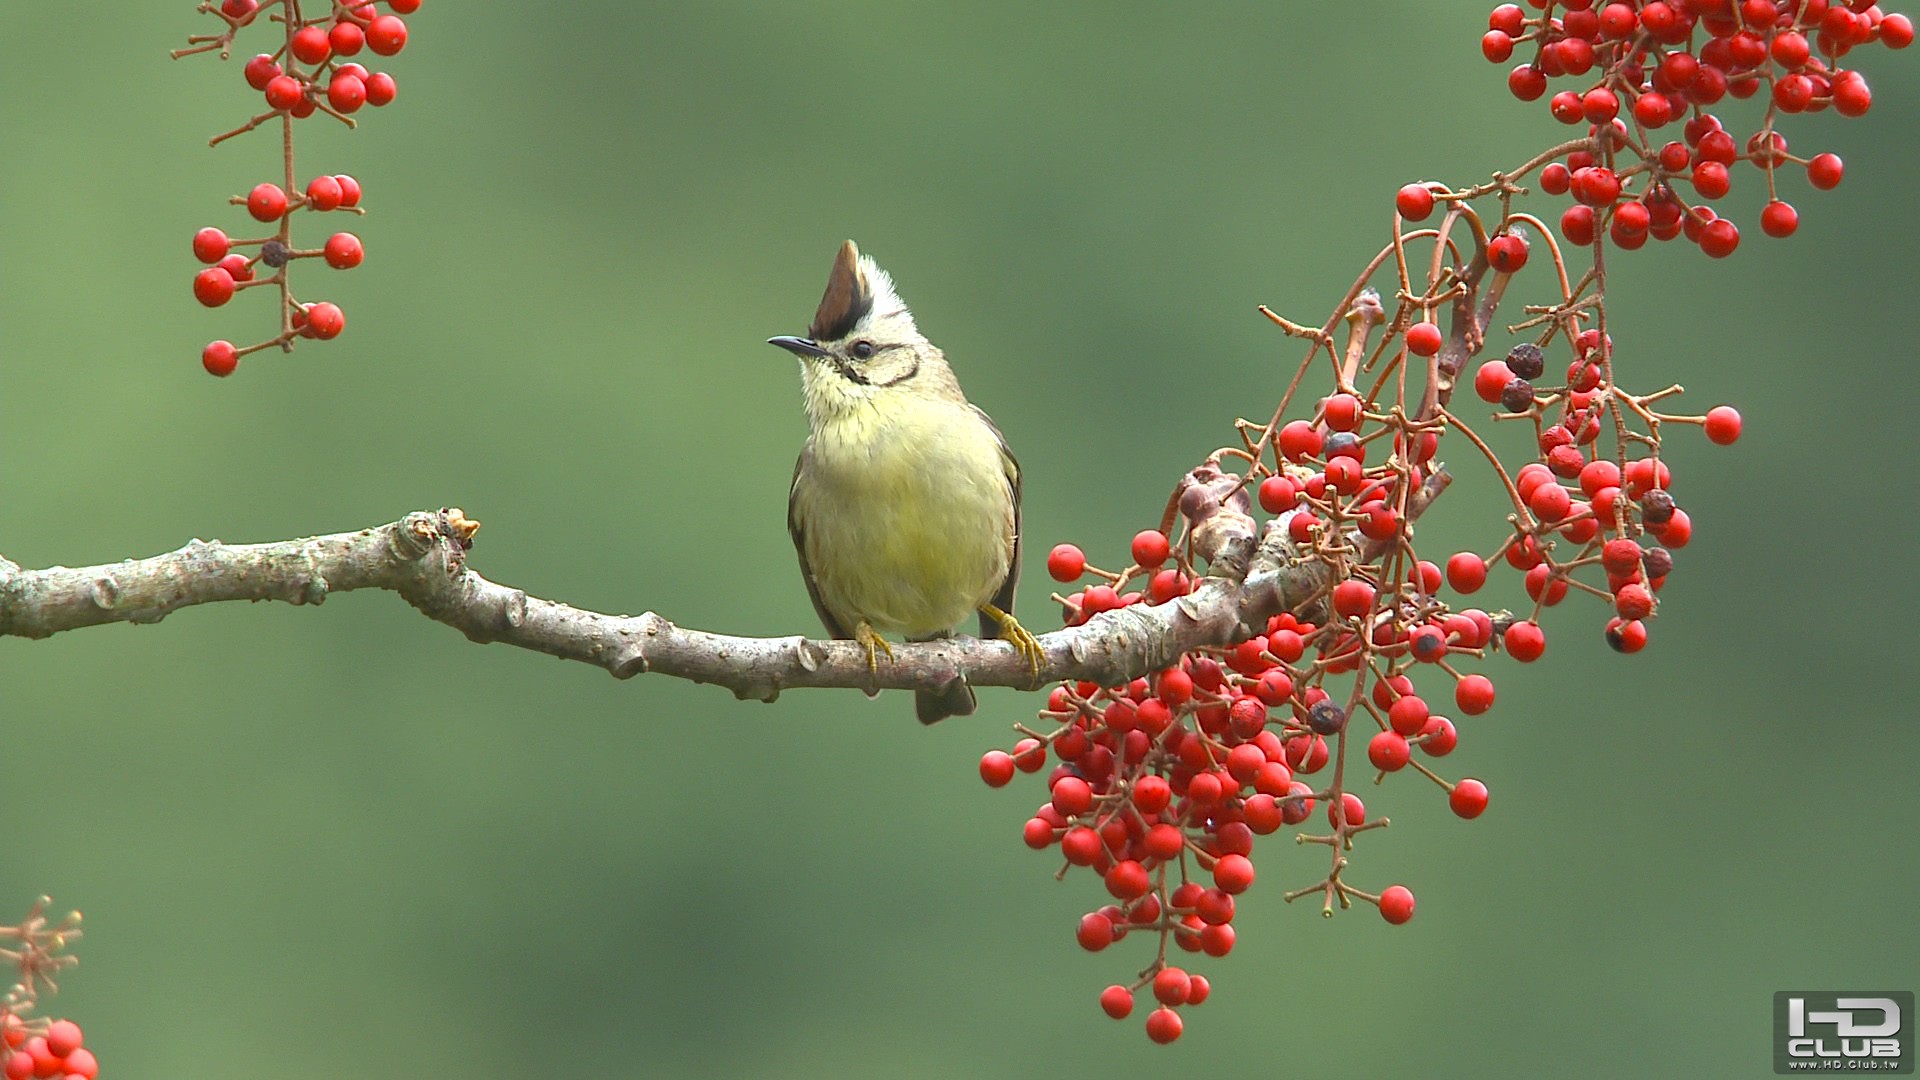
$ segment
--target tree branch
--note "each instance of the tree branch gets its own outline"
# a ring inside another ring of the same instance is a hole
[[[737,637],[683,628],[652,612],[634,616],[608,615],[544,599],[489,581],[464,565],[477,525],[457,509],[415,513],[378,528],[263,544],[234,545],[196,540],[166,555],[88,567],[27,570],[0,557],[0,635],[41,639],[66,630],[115,622],[155,623],[179,608],[218,602],[273,600],[318,605],[333,593],[373,588],[396,592],[429,618],[460,630],[477,643],[498,642],[602,667],[619,679],[650,672],[724,686],[740,697],[770,700],[791,687],[937,689],[960,677],[975,686],[1032,687],[1066,679],[1114,685],[1167,665],[1197,647],[1228,645],[1247,636],[1273,614],[1308,604],[1326,589],[1330,571],[1318,561],[1295,561],[1282,516],[1269,522],[1256,541],[1248,518],[1217,532],[1213,576],[1201,580],[1190,594],[1158,606],[1136,605],[1097,616],[1083,625],[1039,636],[1045,656],[1038,679],[1009,643],[963,637],[894,646],[894,657],[869,673],[866,648],[852,641]],[[1408,509],[1412,517],[1442,491],[1450,478],[1440,469]]]

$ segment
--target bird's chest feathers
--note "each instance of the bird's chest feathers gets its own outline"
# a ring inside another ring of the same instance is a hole
[[[996,439],[971,413],[958,409],[917,409],[918,416],[882,418],[867,411],[824,425],[815,433],[811,467],[816,487],[805,516],[812,562],[823,592],[856,619],[865,618],[879,628],[916,635],[949,629],[991,597],[1007,574],[1012,552],[1013,526],[1010,489]]]

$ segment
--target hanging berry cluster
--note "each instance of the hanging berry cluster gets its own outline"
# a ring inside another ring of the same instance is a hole
[[[1535,15],[1512,3],[1494,8],[1480,46],[1488,60],[1503,63],[1524,47],[1532,56],[1509,72],[1508,87],[1520,100],[1539,100],[1556,77],[1574,80],[1579,89],[1563,89],[1547,99],[1552,116],[1568,125],[1587,125],[1597,145],[1545,166],[1538,183],[1548,194],[1571,194],[1576,202],[1561,215],[1560,231],[1568,241],[1585,247],[1603,229],[1617,248],[1631,249],[1684,234],[1710,256],[1726,257],[1739,246],[1738,225],[1704,205],[1689,205],[1681,184],[1706,203],[1728,196],[1738,164],[1749,163],[1764,175],[1766,200],[1758,219],[1768,236],[1787,237],[1798,229],[1798,211],[1779,194],[1776,173],[1787,164],[1803,167],[1813,188],[1831,190],[1842,180],[1842,162],[1834,153],[1794,156],[1777,125],[1783,115],[1831,110],[1851,118],[1868,113],[1873,96],[1863,74],[1842,62],[1853,49],[1876,43],[1904,49],[1915,37],[1911,19],[1856,0],[1663,0],[1639,3],[1576,1],[1533,4]],[[1763,95],[1765,110],[1740,139],[1710,107]],[[1678,123],[1680,139],[1655,134]]]
[[[1478,186],[1413,183],[1397,192],[1392,236],[1319,327],[1297,324],[1263,307],[1265,317],[1310,346],[1268,421],[1236,421],[1237,444],[1218,449],[1181,481],[1159,526],[1136,535],[1124,570],[1100,570],[1070,543],[1052,549],[1046,568],[1061,583],[1094,582],[1059,600],[1068,626],[1121,617],[1129,606],[1169,604],[1249,577],[1246,551],[1271,586],[1263,607],[1240,595],[1238,633],[1127,683],[1063,683],[1012,747],[981,758],[981,778],[999,788],[1021,773],[1046,773],[1048,796],[1024,827],[1025,844],[1099,876],[1111,902],[1081,917],[1075,936],[1091,952],[1143,934],[1158,946],[1135,980],[1106,987],[1099,1004],[1113,1018],[1129,1017],[1143,989],[1155,999],[1145,1030],[1158,1043],[1181,1036],[1181,1012],[1212,994],[1208,980],[1170,962],[1181,952],[1223,958],[1235,946],[1235,910],[1255,881],[1254,838],[1284,830],[1330,853],[1323,873],[1280,898],[1316,897],[1327,916],[1362,901],[1396,926],[1414,916],[1414,894],[1401,884],[1368,891],[1348,881],[1356,837],[1388,824],[1353,789],[1410,775],[1434,785],[1454,815],[1473,820],[1488,808],[1487,785],[1438,772],[1469,724],[1494,706],[1493,653],[1532,663],[1547,651],[1541,613],[1574,595],[1601,602],[1595,629],[1619,653],[1639,652],[1692,521],[1676,503],[1664,435],[1677,423],[1726,445],[1741,435],[1741,416],[1725,405],[1696,416],[1664,411],[1680,385],[1637,392],[1616,380],[1616,346],[1606,319],[1607,250],[1687,234],[1712,256],[1732,252],[1738,229],[1673,190],[1684,175],[1706,199],[1725,194],[1728,167],[1743,159],[1764,171],[1769,199],[1762,227],[1784,237],[1797,219],[1773,189],[1778,165],[1799,162],[1821,189],[1839,182],[1837,157],[1793,158],[1774,123],[1782,112],[1866,112],[1866,82],[1838,58],[1870,40],[1904,47],[1912,24],[1869,4],[1709,0],[1605,4],[1535,0],[1535,16],[1509,4],[1495,10],[1482,50],[1501,61],[1525,43],[1537,54],[1509,80],[1521,98],[1542,97],[1549,76],[1588,77],[1592,85],[1554,98],[1554,115],[1587,131]],[[1499,482],[1510,509],[1490,550],[1428,560],[1416,549],[1414,522],[1453,480],[1440,451],[1461,443]],[[1500,421],[1532,427],[1532,460],[1507,463],[1451,407],[1463,376]],[[1769,104],[1744,150],[1705,105],[1753,94],[1770,83]],[[1540,302],[1524,304],[1496,358],[1478,363],[1504,297],[1531,261]],[[1455,606],[1503,565],[1520,576],[1516,611]],[[1527,182],[1578,199],[1555,231],[1513,205]],[[1285,419],[1299,389],[1317,369],[1331,384],[1306,418]],[[1680,122],[1687,141],[1658,146],[1648,131]],[[1372,287],[1389,277],[1393,310]]]
[[[394,77],[346,59],[366,53],[385,58],[399,53],[407,43],[408,27],[402,16],[416,12],[421,0],[382,0],[383,5],[357,0],[332,0],[324,15],[303,16],[301,0],[204,0],[198,8],[226,24],[218,34],[189,36],[189,47],[173,51],[174,58],[213,51],[228,59],[236,33],[264,17],[283,26],[283,42],[272,52],[253,56],[241,70],[247,84],[263,95],[267,108],[239,127],[211,138],[212,146],[278,118],[283,138],[281,179],[259,183],[245,195],[230,198],[257,222],[276,229],[271,235],[235,240],[219,227],[204,227],[193,236],[192,254],[206,266],[193,280],[194,297],[206,307],[220,307],[244,290],[271,285],[278,293],[277,332],[251,345],[237,346],[225,339],[210,342],[202,351],[203,368],[217,377],[232,374],[243,356],[274,346],[290,353],[296,338],[331,340],[345,329],[345,314],[334,302],[297,300],[289,273],[300,260],[318,258],[334,269],[352,269],[365,258],[362,243],[353,232],[334,232],[320,248],[302,249],[293,244],[291,224],[293,211],[363,213],[361,184],[348,174],[315,174],[299,187],[294,154],[294,122],[322,113],[353,127],[350,115],[365,106],[385,106],[396,98]]]
[[[40,899],[19,924],[0,926],[0,962],[14,971],[14,981],[0,1000],[0,1077],[9,1080],[97,1080],[100,1066],[92,1050],[84,1045],[82,1029],[71,1020],[38,1018],[36,1007],[41,993],[55,988],[54,974],[76,961],[63,950],[81,935],[79,913],[72,913],[56,922],[46,919],[47,898]]]

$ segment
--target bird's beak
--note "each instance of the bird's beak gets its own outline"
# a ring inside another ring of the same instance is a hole
[[[768,339],[768,343],[786,350],[799,357],[825,357],[830,354],[811,339],[789,336],[779,336]]]

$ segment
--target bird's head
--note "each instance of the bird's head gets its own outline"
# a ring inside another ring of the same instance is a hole
[[[780,336],[768,341],[794,354],[801,362],[808,413],[816,423],[897,395],[958,395],[958,390],[939,350],[920,333],[910,310],[900,298],[889,275],[849,239],[838,251],[826,290],[805,337]]]

